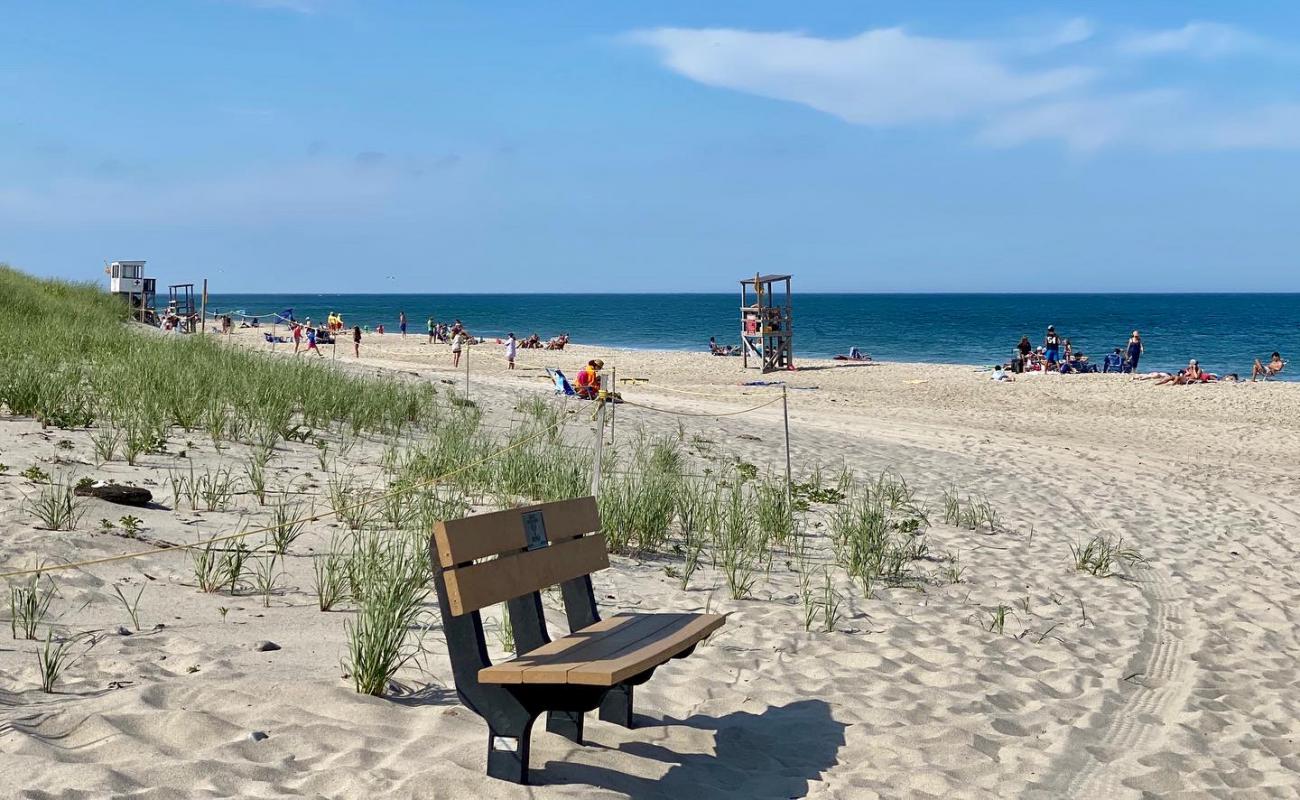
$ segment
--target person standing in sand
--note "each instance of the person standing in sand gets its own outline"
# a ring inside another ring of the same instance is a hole
[[[1125,357],[1125,372],[1135,373],[1144,350],[1139,331],[1134,330],[1128,342]]]
[[[465,337],[464,333],[458,332],[453,338],[452,342],[453,368],[458,367]]]
[[[302,326],[294,322],[292,329],[292,336],[294,344],[294,352],[296,356],[300,348],[302,336]]]
[[[505,343],[505,351],[508,368],[508,370],[514,370],[518,344],[514,334],[510,332]]]
[[[317,346],[317,333],[315,328],[307,328],[306,336],[307,338],[307,343],[306,352],[310,352],[315,351],[319,357],[323,357],[323,354]]]
[[[1061,340],[1053,325],[1048,325],[1044,341],[1044,356],[1047,363],[1047,369],[1050,369],[1060,361],[1060,352]]]
[[[427,321],[428,344],[430,345],[434,344],[435,332],[436,327],[434,318],[430,316]]]
[[[360,326],[354,326],[352,333],[352,338],[354,346],[354,357],[359,358],[359,347],[362,335]]]
[[[404,311],[399,311],[399,329],[403,340],[406,336],[407,326],[407,319]]]

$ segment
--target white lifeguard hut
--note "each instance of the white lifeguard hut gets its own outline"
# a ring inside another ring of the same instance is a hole
[[[110,284],[109,293],[125,297],[133,317],[145,321],[147,315],[153,311],[156,294],[156,279],[145,277],[144,270],[145,261],[113,261],[106,266],[105,270],[109,277]]]

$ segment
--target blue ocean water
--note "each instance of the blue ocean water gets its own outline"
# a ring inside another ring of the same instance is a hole
[[[1174,370],[1195,358],[1212,373],[1249,372],[1252,361],[1278,349],[1286,359],[1300,355],[1300,294],[820,294],[794,293],[794,356],[827,357],[856,345],[879,360],[987,365],[1007,358],[1022,334],[1039,345],[1048,324],[1098,362],[1107,351],[1124,345],[1132,329],[1141,330],[1146,349],[1142,370]],[[511,331],[521,338],[535,332],[546,338],[567,331],[575,342],[633,348],[703,350],[710,335],[723,344],[739,341],[739,294],[494,295],[414,294],[210,294],[208,308],[266,315],[291,307],[299,319],[323,320],[330,311],[342,312],[348,325],[384,323],[388,331],[396,331],[399,310],[407,313],[410,333],[421,335],[430,314],[440,321],[459,319],[477,336],[499,336]],[[1294,362],[1289,378],[1300,372],[1300,361]]]

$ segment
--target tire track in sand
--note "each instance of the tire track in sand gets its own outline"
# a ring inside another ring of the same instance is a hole
[[[1199,635],[1184,613],[1184,599],[1159,567],[1150,566],[1124,570],[1126,577],[1136,583],[1148,604],[1147,624],[1142,640],[1125,670],[1123,682],[1105,699],[1098,724],[1076,728],[1066,743],[1065,752],[1056,758],[1047,780],[1027,790],[1025,797],[1115,798],[1138,793],[1122,784],[1128,772],[1118,767],[1122,764],[1135,764],[1163,737],[1165,727],[1185,705],[1193,684],[1192,640]],[[1098,532],[1116,539],[1118,534],[1069,497],[1067,501]]]

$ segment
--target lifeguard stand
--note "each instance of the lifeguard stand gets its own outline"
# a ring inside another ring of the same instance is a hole
[[[194,299],[194,284],[188,283],[168,286],[168,308],[176,314],[185,323],[185,332],[195,332],[197,318]]]
[[[757,275],[741,280],[741,334],[743,364],[747,369],[752,358],[764,373],[793,368],[791,279],[790,275]],[[783,303],[777,304],[777,293],[783,289],[779,284],[784,284]]]
[[[154,309],[156,294],[156,279],[144,277],[144,261],[113,261],[104,268],[110,279],[110,293],[124,297],[133,317],[143,322]]]

